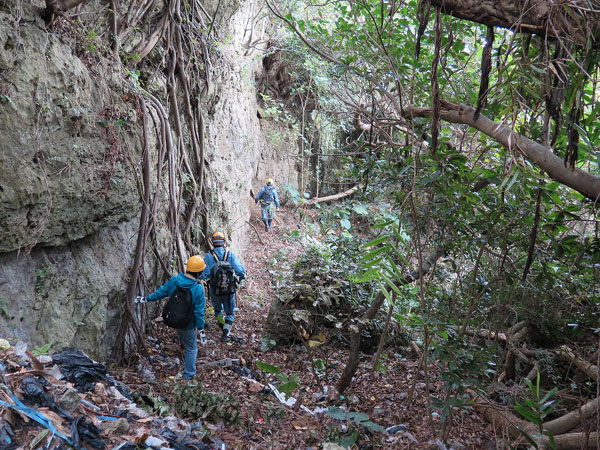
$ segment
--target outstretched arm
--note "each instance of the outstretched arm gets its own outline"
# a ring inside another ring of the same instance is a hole
[[[168,296],[174,291],[175,287],[174,277],[172,277],[164,284],[160,287],[154,292],[145,297],[147,301],[156,301]]]

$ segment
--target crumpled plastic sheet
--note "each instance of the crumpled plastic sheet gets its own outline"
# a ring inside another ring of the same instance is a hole
[[[241,376],[253,379],[257,381],[261,381],[261,376],[257,373],[245,366],[240,364],[239,362],[237,363],[234,362],[233,366],[231,368],[234,372]]]
[[[84,392],[93,391],[97,382],[102,381],[107,381],[110,385],[115,386],[118,391],[129,400],[133,399],[127,387],[123,383],[112,378],[107,372],[106,366],[91,359],[84,353],[78,349],[68,348],[52,355],[53,362],[59,366],[61,372],[67,381],[73,382],[76,389],[80,392]]]
[[[74,421],[71,426],[71,435],[73,443],[73,447],[77,450],[83,450],[82,441],[86,442],[93,447],[99,450],[105,449],[106,445],[103,440],[99,438],[101,430],[92,423],[87,422],[84,416],[81,416]]]
[[[146,445],[142,444],[133,444],[129,442],[126,442],[114,448],[114,450],[139,450],[148,448]]]
[[[53,362],[59,366],[61,372],[67,381],[73,382],[76,389],[80,392],[84,392],[93,391],[98,381],[107,381],[112,382],[112,379],[108,376],[106,366],[92,360],[80,350],[68,348],[60,352],[54,353],[52,356]]]
[[[41,377],[39,378],[35,378],[31,376],[24,376],[22,382],[22,388],[24,395],[24,400],[29,403],[39,406],[44,406],[49,407],[58,413],[62,417],[70,421],[74,420],[72,415],[57,404],[55,400],[45,391],[43,384],[50,385],[47,381]]]
[[[10,443],[12,444],[3,445],[5,444],[0,444],[0,450],[18,450],[22,448],[24,448],[18,444],[14,443]]]
[[[164,428],[160,430],[160,435],[167,440],[174,450],[188,450],[192,448],[200,450],[209,450],[226,448],[225,443],[221,440],[217,438],[206,436],[202,439],[204,441],[209,440],[209,445],[198,440],[193,436],[184,431],[178,433],[168,428]]]
[[[52,433],[48,445],[49,446],[55,435],[59,437],[70,444],[69,438],[56,429],[51,420],[36,410],[27,406],[17,397],[15,395],[5,383],[4,363],[0,362],[0,375],[3,383],[0,386],[10,398],[12,402],[0,400],[0,406],[11,408],[23,414],[41,425]]]
[[[9,422],[5,419],[0,419],[0,450],[5,450],[16,449],[19,445],[14,442],[14,438],[15,436],[12,427]]]

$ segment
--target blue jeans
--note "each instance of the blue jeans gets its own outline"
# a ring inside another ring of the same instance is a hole
[[[186,379],[191,379],[195,376],[196,372],[197,344],[195,327],[187,329],[176,329],[181,344],[184,345],[185,351],[185,356],[183,378]]]
[[[265,220],[272,220],[274,215],[274,203],[262,204],[261,202],[262,219]]]
[[[231,294],[228,300],[227,296],[217,296],[212,294],[212,291],[210,294],[211,303],[213,304],[215,317],[221,315],[224,311],[226,316],[225,319],[226,324],[233,324],[234,319],[235,307],[235,294]]]

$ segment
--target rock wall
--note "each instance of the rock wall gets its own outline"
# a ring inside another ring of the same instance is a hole
[[[294,162],[298,152],[295,139],[288,128],[273,121],[259,118],[257,86],[262,75],[262,49],[249,49],[248,44],[253,40],[267,41],[263,23],[254,24],[254,29],[249,25],[257,13],[256,2],[246,2],[230,20],[230,34],[222,50],[230,63],[226,71],[220,73],[220,91],[215,95],[221,98],[215,111],[207,116],[206,136],[211,169],[209,173],[211,204],[215,209],[211,215],[211,231],[222,230],[229,239],[232,249],[242,253],[248,242],[249,236],[247,223],[250,219],[251,208],[255,208],[251,193],[256,194],[267,178],[271,177],[279,189],[286,183],[297,185],[298,176]]]
[[[0,201],[0,336],[21,339],[36,347],[51,342],[54,350],[73,345],[102,361],[112,346],[135,249],[141,207],[137,184],[142,147],[142,130],[138,111],[130,95],[133,86],[126,73],[106,59],[75,49],[63,34],[48,32],[37,11],[30,5],[0,7]],[[226,38],[220,54],[224,62],[214,74],[211,97],[204,115],[208,189],[209,232],[223,230],[243,262],[248,237],[248,220],[254,203],[250,195],[270,176],[279,184],[296,182],[293,160],[295,145],[287,130],[258,117],[256,82],[261,72],[261,49],[248,50],[248,22],[256,13],[256,2],[233,3],[219,33]],[[166,222],[166,203],[163,198],[156,223],[158,252],[165,254],[172,238]],[[158,287],[166,275],[150,254],[145,261],[145,280],[149,290]],[[194,233],[198,249],[207,249],[201,232]]]

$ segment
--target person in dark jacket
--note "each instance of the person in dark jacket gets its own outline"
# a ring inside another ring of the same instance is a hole
[[[227,252],[227,259],[234,271],[239,282],[246,278],[246,270],[236,257],[234,253],[225,249],[225,238],[222,232],[215,232],[212,237],[212,242],[214,250],[206,254],[204,258],[206,263],[206,267],[199,278],[200,280],[210,279],[213,274],[213,269],[217,262],[215,256],[222,262]],[[214,314],[218,321],[219,325],[223,327],[221,342],[227,342],[233,325],[236,306],[236,297],[235,293],[228,295],[217,296],[209,281],[209,296],[214,308]],[[223,311],[226,317],[223,320]]]
[[[272,183],[272,179],[268,178],[265,186],[263,186],[255,198],[255,204],[261,203],[262,219],[265,224],[265,230],[269,231],[271,227],[271,223],[274,215],[274,211],[275,205],[278,211],[280,206],[277,192]]]
[[[199,330],[199,338],[202,345],[206,344],[206,338],[204,332],[204,319],[205,299],[204,288],[199,282],[199,278],[201,274],[206,267],[206,264],[202,256],[196,255],[189,258],[186,265],[186,270],[185,274],[181,272],[177,275],[172,277],[154,292],[144,297],[136,297],[134,303],[143,303],[156,301],[166,297],[170,297],[177,287],[181,287],[190,290],[192,296],[193,308],[193,319],[186,329],[176,329],[179,339],[185,350],[185,356],[183,378],[190,381],[196,374],[197,345],[196,338],[196,329]]]

